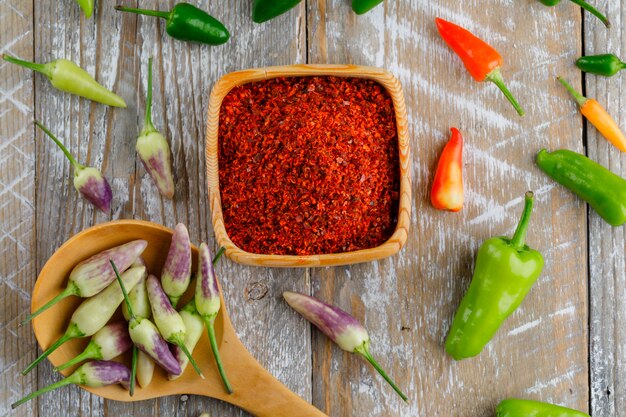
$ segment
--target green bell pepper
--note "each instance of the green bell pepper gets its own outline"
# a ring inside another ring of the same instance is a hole
[[[185,41],[193,41],[207,44],[216,45],[225,43],[230,39],[230,34],[225,26],[219,21],[202,10],[188,3],[178,3],[173,7],[171,11],[161,11],[132,8],[121,6],[115,6],[115,9],[119,11],[151,16],[158,17],[166,19],[166,32],[173,38]]]
[[[592,206],[603,219],[612,226],[619,226],[626,223],[626,180],[617,175],[583,155],[569,150],[560,150],[548,152],[544,149],[539,152],[536,157],[536,163],[544,172],[556,181],[572,191]]]
[[[584,9],[588,11],[598,18],[604,23],[608,29],[611,25],[610,21],[601,13],[599,11],[584,0],[569,0],[578,5]],[[543,4],[547,6],[554,6],[558,4],[562,0],[538,0]]]
[[[457,311],[445,346],[446,350],[456,361],[478,355],[484,347],[492,338],[505,319],[517,309],[541,273],[544,263],[543,257],[539,252],[528,247],[524,242],[533,207],[533,193],[529,191],[525,196],[525,208],[512,240],[502,236],[486,240],[478,251],[473,279]]]
[[[621,61],[616,55],[612,54],[601,54],[603,55],[587,56],[580,57],[576,62],[578,68],[585,72],[603,76],[610,77],[614,75],[623,69],[626,69],[626,63]]]
[[[585,413],[564,407],[538,401],[515,399],[506,399],[497,406],[496,413],[496,417],[589,417],[589,415]]]
[[[262,23],[270,20],[288,11],[297,5],[302,0],[253,0],[252,13],[252,20],[257,23]]]
[[[352,0],[352,8],[354,12],[360,15],[366,13],[384,1],[382,0]]]

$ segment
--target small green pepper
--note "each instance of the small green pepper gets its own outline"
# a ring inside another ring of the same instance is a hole
[[[26,61],[3,54],[2,58],[9,62],[44,74],[49,80],[52,86],[64,92],[77,95],[100,103],[116,107],[126,107],[125,101],[119,96],[100,85],[84,70],[74,63],[64,59],[59,59],[43,64]]]
[[[383,2],[383,0],[352,0],[352,8],[355,13],[360,15],[366,13],[375,7]]]
[[[449,334],[446,341],[446,350],[456,361],[478,355],[483,348],[492,338],[504,320],[518,308],[542,271],[544,260],[539,252],[528,247],[524,242],[533,207],[533,192],[527,192],[525,198],[525,208],[513,238],[497,237],[485,241],[478,251],[473,279],[457,311]]]
[[[605,221],[613,226],[619,226],[626,223],[626,180],[617,175],[583,155],[569,150],[559,150],[552,152],[548,152],[544,149],[539,152],[536,158],[537,165],[548,175],[556,181],[572,191],[592,206]]]
[[[496,413],[496,417],[589,417],[589,415],[585,413],[564,407],[538,401],[515,399],[506,399],[497,406]]]
[[[230,39],[230,34],[225,26],[219,21],[202,10],[188,3],[178,3],[173,7],[171,11],[161,11],[132,8],[121,6],[115,6],[115,10],[126,12],[163,18],[167,20],[166,27],[166,32],[172,37],[179,40],[188,41],[193,41],[207,44],[216,45],[225,43]]]
[[[604,23],[608,29],[611,25],[610,21],[601,13],[599,11],[584,0],[569,0],[578,5],[584,9],[588,11],[598,18]],[[543,4],[547,6],[556,6],[562,0],[538,0]]]
[[[86,18],[90,18],[93,12],[94,6],[94,0],[76,0],[76,1],[83,11],[84,11]]]
[[[602,55],[588,56],[581,57],[575,62],[578,68],[585,72],[603,76],[610,77],[614,75],[623,69],[626,69],[626,63],[622,62],[615,54],[603,54]]]
[[[252,18],[255,23],[262,23],[268,21],[288,11],[297,5],[302,0],[253,0],[252,13]]]

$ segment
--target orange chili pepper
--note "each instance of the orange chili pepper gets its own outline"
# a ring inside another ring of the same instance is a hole
[[[516,110],[520,116],[524,116],[524,111],[518,103],[512,94],[505,85],[500,72],[503,62],[501,55],[492,47],[482,40],[478,38],[466,29],[452,23],[436,17],[435,21],[440,34],[444,40],[462,60],[466,68],[475,80],[481,82],[487,80],[496,84]]]
[[[615,121],[611,117],[603,107],[594,99],[590,99],[577,92],[566,80],[561,77],[557,77],[558,81],[566,87],[579,105],[581,114],[587,118],[607,140],[620,150],[626,153],[626,138]]]
[[[464,198],[462,171],[462,161],[463,139],[460,131],[456,128],[451,128],[452,135],[449,141],[444,148],[439,160],[432,187],[431,198],[432,205],[437,209],[457,212],[462,209]]]

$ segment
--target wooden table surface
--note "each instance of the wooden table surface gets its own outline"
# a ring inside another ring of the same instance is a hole
[[[251,23],[249,0],[192,0],[225,23],[234,35],[227,45],[212,47],[174,41],[166,35],[163,20],[116,13],[111,0],[97,0],[95,16],[87,21],[72,0],[0,0],[0,51],[39,62],[61,57],[73,60],[127,100],[128,109],[113,109],[55,91],[44,77],[0,61],[0,321],[0,416],[197,416],[204,411],[213,416],[243,416],[247,413],[213,400],[188,395],[132,404],[105,401],[76,387],[57,390],[10,412],[10,404],[25,394],[59,379],[46,361],[25,378],[18,374],[39,352],[30,326],[16,326],[29,309],[32,286],[43,264],[66,239],[90,225],[121,218],[147,219],[172,227],[179,221],[188,225],[193,242],[207,241],[215,248],[205,183],[204,144],[205,117],[210,89],[220,76],[239,69],[294,63],[350,63],[387,68],[399,78],[406,94],[412,150],[413,206],[411,230],[406,248],[392,258],[355,266],[314,269],[279,269],[244,267],[226,260],[218,268],[228,308],[241,340],[266,368],[293,390],[331,416],[493,416],[497,402],[511,396],[555,402],[601,416],[626,416],[626,283],[624,227],[612,228],[575,196],[542,174],[533,163],[537,150],[567,148],[581,152],[626,177],[626,158],[583,122],[574,102],[554,78],[560,74],[606,106],[621,126],[626,129],[626,73],[610,79],[581,75],[572,62],[582,54],[613,52],[626,58],[626,0],[592,1],[614,21],[611,30],[567,1],[550,9],[535,0],[497,1],[392,0],[359,18],[350,9],[348,0],[307,0],[287,14],[263,25]],[[487,237],[513,233],[528,188],[536,192],[536,208],[527,242],[544,254],[547,266],[531,292],[479,357],[457,363],[444,353],[443,344],[456,308],[469,283],[477,249]],[[405,405],[364,360],[340,350],[286,306],[280,295],[285,290],[304,291],[344,308],[364,322],[372,338],[372,352],[410,397]],[[495,46],[505,58],[504,78],[528,113],[520,119],[494,85],[475,83],[436,32],[435,15],[459,23]],[[154,123],[171,141],[177,190],[173,201],[162,199],[135,155],[134,141],[143,118],[147,59],[155,57]],[[453,125],[465,134],[466,205],[458,215],[436,211],[429,205],[429,190],[436,161]],[[34,118],[49,126],[80,160],[101,168],[111,182],[114,195],[111,215],[98,213],[73,190],[69,162],[33,125]],[[174,1],[120,1],[135,6],[168,8]]]

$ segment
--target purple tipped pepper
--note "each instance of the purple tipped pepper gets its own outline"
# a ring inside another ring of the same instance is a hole
[[[74,268],[70,274],[67,287],[58,295],[30,315],[22,321],[21,325],[25,324],[63,299],[70,296],[76,296],[84,298],[92,297],[100,292],[115,280],[115,275],[110,272],[110,268],[109,259],[114,260],[120,267],[123,271],[133,264],[136,258],[144,251],[147,246],[147,241],[143,240],[136,240],[101,252],[81,262]]]
[[[146,287],[146,280],[148,275],[146,270],[146,273],[139,282],[129,293],[129,300],[132,307],[133,311],[137,317],[150,318],[151,314],[151,309]],[[122,312],[124,317],[128,322],[130,319],[130,314],[126,303],[122,303]]]
[[[173,307],[175,307],[181,297],[185,292],[189,285],[191,277],[191,265],[192,261],[191,250],[191,245],[188,231],[184,224],[180,223],[175,226],[169,250],[161,275],[161,284]]]
[[[151,114],[152,102],[152,65],[153,59],[150,57],[148,65],[148,78],[146,108],[144,126],[137,139],[136,146],[136,151],[146,170],[149,174],[160,192],[165,197],[171,199],[174,194],[174,183],[171,164],[170,160],[171,158],[170,148],[164,136],[156,130],[152,122]]]
[[[204,330],[204,324],[202,318],[198,313],[195,306],[195,300],[191,300],[178,312],[183,320],[186,329],[184,342],[187,349],[190,353],[192,353]],[[189,361],[184,351],[179,346],[174,346],[173,353],[180,365],[183,372],[187,366]],[[168,375],[168,380],[174,380],[176,379],[181,375]]]
[[[525,207],[513,238],[497,237],[489,239],[483,243],[478,252],[472,281],[457,311],[445,345],[446,350],[456,361],[478,355],[495,334],[501,325],[520,305],[541,273],[544,263],[542,255],[537,251],[524,244],[533,208],[533,193],[529,191],[525,196]]]
[[[119,384],[128,389],[130,377],[130,371],[126,366],[120,363],[112,361],[92,361],[84,364],[80,367],[68,377],[30,394],[11,405],[12,409],[40,395],[70,384],[74,384],[97,388],[110,385]]]
[[[221,307],[221,301],[219,288],[212,261],[210,251],[206,243],[201,243],[199,251],[198,268],[197,273],[199,276],[196,282],[195,301],[195,306],[206,326],[211,346],[216,362],[217,367],[224,384],[229,394],[233,393],[233,391],[224,369],[219,352],[216,339],[214,322]]]
[[[375,360],[369,351],[370,339],[366,330],[358,320],[346,312],[337,307],[325,303],[313,297],[304,294],[292,292],[284,292],[283,295],[288,305],[314,325],[342,349],[349,352],[358,354],[368,361],[404,401],[408,403],[408,398]]]
[[[564,407],[543,402],[529,400],[515,399],[506,399],[499,403],[496,410],[496,417],[589,417],[589,415],[585,413]]]
[[[135,315],[129,300],[125,285],[120,277],[114,262],[110,262],[114,271],[123,294],[123,298],[127,306],[130,315],[129,328],[129,332],[131,339],[138,349],[144,352],[168,373],[177,374],[181,374],[181,369],[178,363],[170,351],[169,346],[160,334],[157,328],[149,319],[140,317]],[[134,387],[134,382],[131,378],[131,387]]]
[[[204,379],[203,374],[187,349],[185,345],[185,336],[186,330],[184,322],[182,318],[177,311],[173,308],[158,279],[151,274],[146,281],[146,286],[154,320],[159,331],[166,341],[179,347],[187,357],[199,376]]]
[[[55,368],[55,371],[61,371],[67,368],[89,359],[102,360],[110,360],[124,353],[130,349],[132,344],[128,331],[128,327],[126,323],[122,322],[116,322],[108,324],[97,332],[96,332],[83,352],[67,362]]]
[[[1,57],[8,62],[42,73],[48,78],[52,86],[64,92],[77,95],[93,101],[112,106],[125,108],[127,103],[119,96],[100,85],[84,70],[72,62],[64,59],[59,59],[43,64],[26,61],[9,56],[5,54]]]
[[[105,213],[109,213],[112,197],[112,191],[108,182],[101,172],[95,168],[86,166],[79,164],[68,150],[46,127],[36,120],[35,125],[45,132],[47,136],[53,140],[63,152],[72,165],[74,170],[74,176],[73,183],[76,190],[93,205]]]
[[[40,362],[52,353],[60,346],[69,340],[91,336],[104,327],[113,315],[123,300],[123,295],[117,283],[111,283],[108,287],[93,297],[86,300],[76,309],[71,318],[65,333],[23,371],[21,375],[25,375],[29,372]],[[145,271],[145,267],[135,267],[125,271],[121,279],[127,287],[132,289],[142,277]]]

